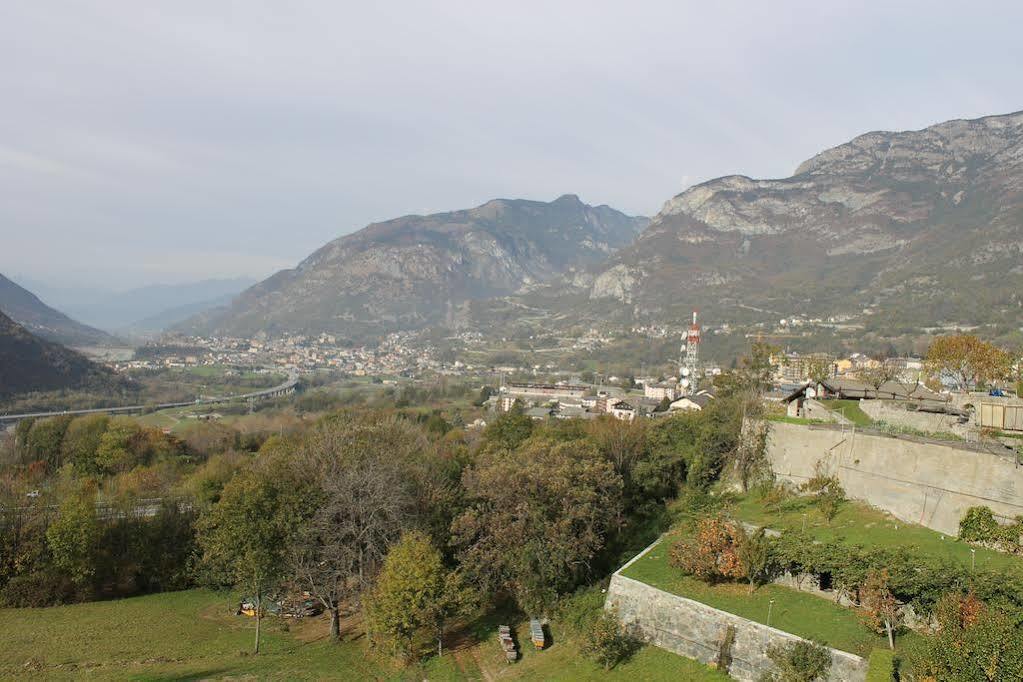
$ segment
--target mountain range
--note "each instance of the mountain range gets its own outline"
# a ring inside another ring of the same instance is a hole
[[[578,281],[592,311],[610,300],[621,318],[679,320],[695,307],[713,310],[716,316],[730,317],[739,309],[760,309],[778,317],[799,313],[823,315],[867,315],[883,325],[926,326],[943,321],[1018,325],[1023,299],[1023,112],[974,120],[955,120],[911,132],[872,132],[825,151],[800,164],[791,177],[769,181],[731,175],[697,185],[668,200],[636,241],[593,270],[589,281]]]
[[[113,291],[95,287],[68,287],[28,278],[16,278],[19,284],[75,319],[116,335],[129,338],[151,336],[176,323],[210,308],[227,304],[236,295],[257,281],[251,278],[240,277],[171,284],[153,284],[120,291]]]
[[[1023,304],[1023,112],[970,120],[953,120],[916,131],[867,133],[801,163],[790,178],[760,180],[735,174],[698,184],[669,199],[652,219],[629,217],[606,206],[590,207],[571,194],[549,203],[498,199],[473,209],[427,216],[410,216],[375,224],[325,245],[292,270],[282,271],[242,293],[231,305],[188,320],[180,330],[246,336],[258,332],[336,331],[350,336],[438,324],[488,329],[497,321],[540,320],[544,326],[600,322],[622,324],[679,322],[697,307],[719,321],[748,322],[803,314],[843,320],[856,319],[886,333],[949,322],[1016,329]]]
[[[109,392],[120,382],[112,371],[92,362],[82,355],[59,344],[36,336],[0,311],[0,399],[21,393],[62,389],[82,389]]]
[[[0,274],[0,311],[32,333],[54,342],[71,346],[96,346],[113,345],[119,343],[114,337],[103,331],[80,323],[61,312],[43,303],[36,295]]]
[[[451,324],[466,311],[466,303],[521,292],[603,261],[617,249],[631,242],[647,223],[647,218],[628,216],[607,206],[589,206],[574,195],[564,195],[551,202],[498,199],[470,209],[424,216],[412,215],[374,224],[330,242],[290,270],[284,270],[243,292],[229,306],[199,315],[178,327],[183,331],[248,336],[260,332],[336,332],[353,338],[398,329],[413,329],[436,323]]]

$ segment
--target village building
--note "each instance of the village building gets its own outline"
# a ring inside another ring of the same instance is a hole
[[[677,400],[680,394],[678,385],[673,382],[662,382],[658,383],[644,384],[644,397],[658,401],[666,399],[673,401]]]

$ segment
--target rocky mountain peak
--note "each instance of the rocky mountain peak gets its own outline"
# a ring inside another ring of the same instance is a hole
[[[1013,297],[1023,283],[1023,113],[947,122],[916,131],[867,133],[821,153],[801,164],[792,178],[757,179],[735,174],[695,185],[669,200],[634,244],[620,251],[593,275],[590,298],[634,303],[630,313],[657,319],[674,319],[692,307],[744,306],[784,312],[857,313],[870,306],[904,311],[905,319],[979,319],[980,313],[1001,315],[1017,306]]]
[[[310,255],[296,269],[283,271],[243,293],[227,308],[188,321],[180,328],[193,331],[211,331],[246,336],[259,331],[333,331],[354,337],[370,331],[412,328],[439,321],[455,325],[459,307],[468,301],[512,293],[600,261],[627,243],[648,223],[646,218],[632,217],[605,206],[591,207],[570,193],[550,202],[515,199],[496,199],[470,209],[421,216],[411,215],[370,225],[358,232],[336,239]]]

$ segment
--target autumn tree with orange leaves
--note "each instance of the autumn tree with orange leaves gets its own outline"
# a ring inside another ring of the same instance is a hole
[[[669,559],[672,565],[702,580],[713,581],[743,578],[745,574],[740,556],[740,547],[743,537],[742,530],[736,527],[734,523],[720,517],[709,517],[698,520],[695,536],[690,539],[682,540],[672,548]]]

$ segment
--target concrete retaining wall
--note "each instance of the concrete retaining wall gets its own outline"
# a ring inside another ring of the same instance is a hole
[[[854,430],[807,426],[776,422],[771,424],[767,455],[777,478],[799,484],[813,476],[817,461],[823,461],[828,472],[837,476],[849,497],[865,501],[905,521],[920,524],[950,535],[957,535],[959,521],[970,506],[989,506],[1003,520],[1009,520],[1023,513],[1023,468],[1017,467],[1012,459],[956,446],[915,439],[886,437]]]
[[[710,665],[716,662],[722,642],[729,626],[734,627],[734,641],[731,648],[732,663],[729,672],[734,679],[752,682],[774,667],[765,654],[770,645],[784,645],[800,639],[796,636],[658,589],[616,573],[610,583],[605,608],[617,608],[620,621],[643,641]],[[866,659],[831,648],[832,666],[828,681],[861,682],[865,680],[868,665]]]

